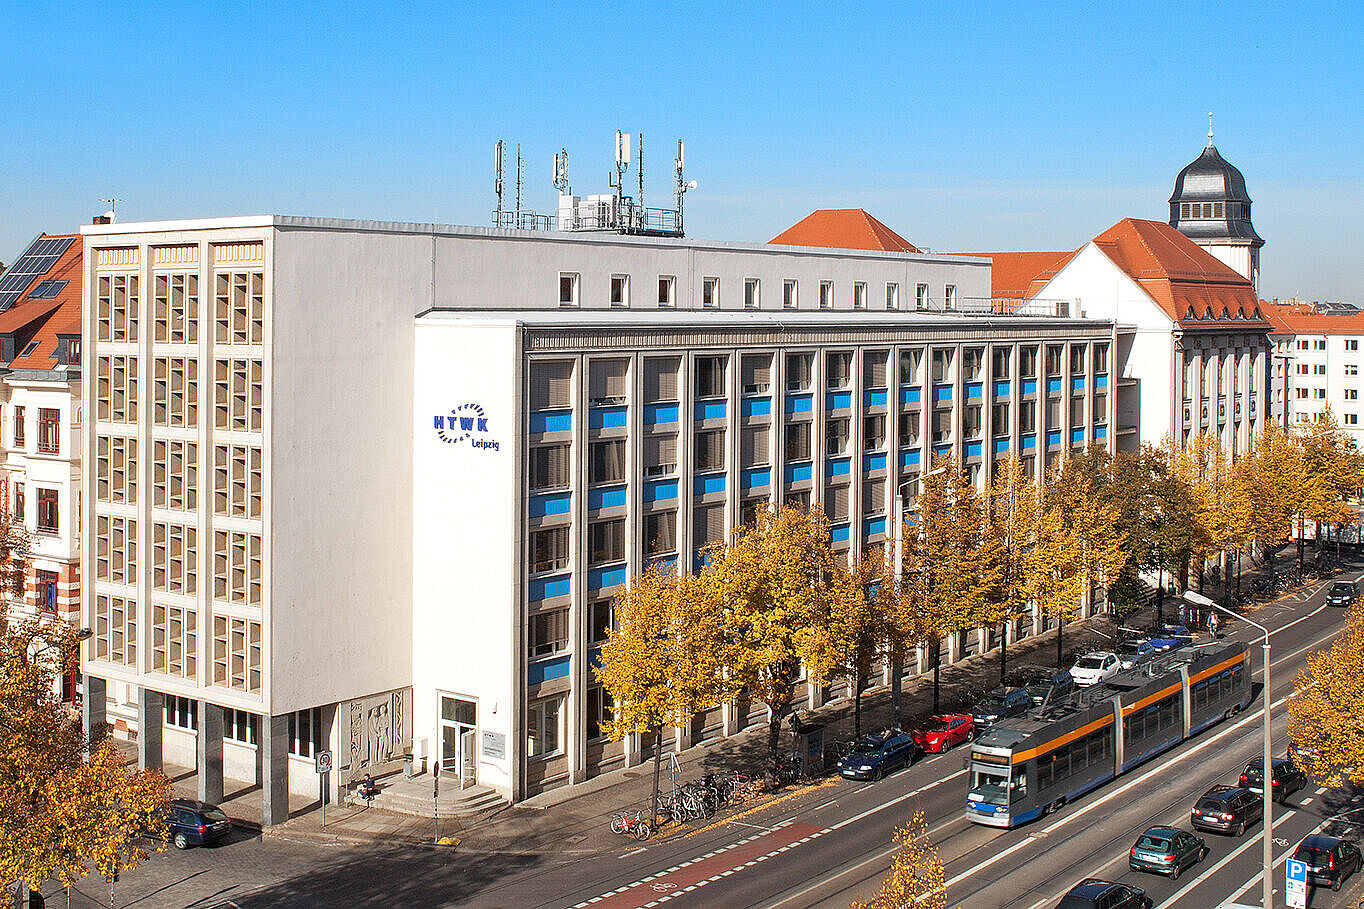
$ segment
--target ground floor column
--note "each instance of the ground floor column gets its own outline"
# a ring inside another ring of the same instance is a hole
[[[82,712],[83,728],[87,742],[94,744],[100,741],[108,734],[107,709],[107,684],[106,680],[86,674],[83,681]]]
[[[139,688],[137,698],[138,740],[138,765],[140,770],[160,770],[163,765],[163,750],[164,696],[160,693],[144,688]]]
[[[273,826],[288,820],[288,757],[289,751],[288,714],[276,716],[265,716],[261,718],[261,734],[258,747],[261,758],[261,782],[263,802],[262,819],[263,826]]]
[[[224,796],[223,740],[224,736],[224,708],[201,700],[198,706],[197,762],[198,772],[198,799],[213,804],[221,803]]]

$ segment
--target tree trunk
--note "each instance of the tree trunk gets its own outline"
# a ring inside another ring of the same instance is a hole
[[[1231,600],[1231,574],[1229,554],[1223,551],[1221,559],[1224,564],[1223,570],[1223,585],[1224,605],[1226,609],[1231,609],[1232,605]]]
[[[861,709],[863,686],[860,677],[855,681],[854,708],[854,738],[861,738]],[[894,720],[895,727],[899,728],[899,718],[897,715]]]
[[[1007,655],[1008,633],[1010,621],[1006,619],[1003,625],[1001,637],[1000,650],[1000,681],[1001,685],[1005,684],[1007,669]]]
[[[1164,579],[1163,577],[1164,571],[1163,567],[1158,567],[1158,585],[1156,601],[1156,623],[1158,627],[1163,621],[1163,605],[1165,593]]]
[[[933,657],[933,706],[932,713],[935,715],[940,713],[940,675],[941,653],[941,638],[934,640]]]
[[[1057,666],[1058,670],[1063,668],[1063,640],[1064,616],[1057,614],[1057,635],[1056,639],[1057,645]]]
[[[1241,595],[1242,556],[1242,551],[1239,547],[1235,552],[1236,575],[1236,596],[1238,600]]]
[[[655,727],[655,750],[653,780],[652,819],[655,829],[659,826],[658,807],[661,767],[661,758],[662,750],[661,746],[662,724]]]
[[[783,703],[779,705],[770,705],[769,734],[769,751],[772,764],[775,768],[778,758],[781,720],[781,716],[788,703]]]
[[[891,708],[893,725],[898,728],[901,722],[904,655],[897,646],[890,656],[891,670]]]
[[[1301,573],[1304,569],[1304,555],[1305,543],[1304,534],[1305,528],[1303,520],[1300,514],[1297,524],[1298,536],[1297,542],[1298,570]]]

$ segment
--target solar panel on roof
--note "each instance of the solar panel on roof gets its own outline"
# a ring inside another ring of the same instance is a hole
[[[57,297],[69,282],[65,280],[45,280],[40,282],[34,288],[28,295],[28,299],[36,300],[53,299]]]
[[[47,273],[74,242],[74,237],[38,237],[0,280],[0,313],[10,308],[36,278]]]

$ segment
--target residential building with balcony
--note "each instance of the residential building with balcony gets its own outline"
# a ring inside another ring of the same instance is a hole
[[[1275,392],[1282,395],[1283,425],[1290,427],[1314,422],[1328,407],[1339,425],[1350,433],[1360,447],[1364,449],[1364,429],[1360,391],[1364,386],[1360,376],[1361,344],[1364,339],[1364,314],[1337,315],[1321,314],[1303,307],[1265,304],[1265,312],[1274,329],[1271,336],[1275,342],[1275,370],[1283,370],[1281,379],[1276,373]]]

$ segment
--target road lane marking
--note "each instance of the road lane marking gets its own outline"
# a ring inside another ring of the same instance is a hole
[[[1253,846],[1263,846],[1263,829],[1258,835],[1244,841],[1240,846],[1189,882],[1185,886],[1164,902],[1155,909],[1165,909],[1174,905],[1184,896],[1216,872]],[[1277,829],[1281,824],[1294,817],[1293,813],[1284,813],[1273,824],[1273,828]]]
[[[996,862],[1005,858],[1019,849],[1034,842],[1036,838],[1030,835],[1012,846],[947,881],[944,887],[948,888],[988,867]]]

